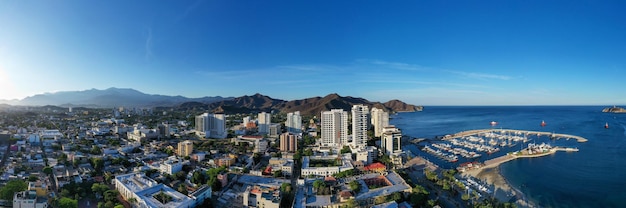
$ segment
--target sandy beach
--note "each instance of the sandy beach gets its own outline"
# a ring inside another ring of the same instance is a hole
[[[494,186],[494,197],[499,200],[503,202],[508,202],[514,195],[516,204],[522,207],[536,207],[533,203],[528,201],[527,197],[520,191],[512,186],[510,184],[501,174],[498,166],[490,167],[470,170],[463,173],[462,174],[466,176],[471,176],[479,179],[489,184]]]

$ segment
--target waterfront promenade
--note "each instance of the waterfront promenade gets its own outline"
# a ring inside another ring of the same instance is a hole
[[[472,130],[460,132],[452,135],[448,135],[444,137],[444,140],[459,138],[475,135],[483,134],[492,132],[496,132],[504,134],[518,134],[531,135],[544,136],[548,136],[552,138],[559,139],[563,138],[566,139],[575,139],[579,142],[587,142],[587,139],[579,136],[566,134],[553,133],[549,132],[533,131],[522,130],[506,129],[480,129],[476,130]]]

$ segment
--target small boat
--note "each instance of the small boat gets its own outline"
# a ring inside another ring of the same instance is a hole
[[[545,121],[542,121],[541,124],[542,127],[546,126],[546,125]]]
[[[493,126],[497,125],[497,122],[493,121],[489,123],[491,124],[489,125]]]
[[[606,125],[604,126],[607,130],[609,127],[608,122],[604,124]]]

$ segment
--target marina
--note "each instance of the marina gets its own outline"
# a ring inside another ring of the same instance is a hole
[[[449,165],[441,164],[451,168],[458,168],[459,170],[483,168],[488,168],[521,157],[537,157],[551,154],[557,151],[579,151],[575,148],[557,147],[553,147],[554,144],[540,143],[537,142],[544,141],[548,138],[552,141],[563,139],[569,140],[574,139],[578,142],[585,142],[588,140],[579,136],[564,134],[545,132],[508,129],[480,129],[460,132],[452,135],[444,135],[441,140],[430,141],[423,145],[421,150],[430,155]],[[480,163],[469,168],[463,165],[476,162]]]

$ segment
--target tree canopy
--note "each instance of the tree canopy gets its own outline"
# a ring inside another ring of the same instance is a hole
[[[6,200],[12,201],[15,194],[13,193],[27,190],[28,186],[26,182],[21,180],[10,180],[6,185],[1,188],[0,189],[0,198]]]
[[[78,201],[67,197],[62,197],[59,201],[59,208],[77,208],[78,206]]]

